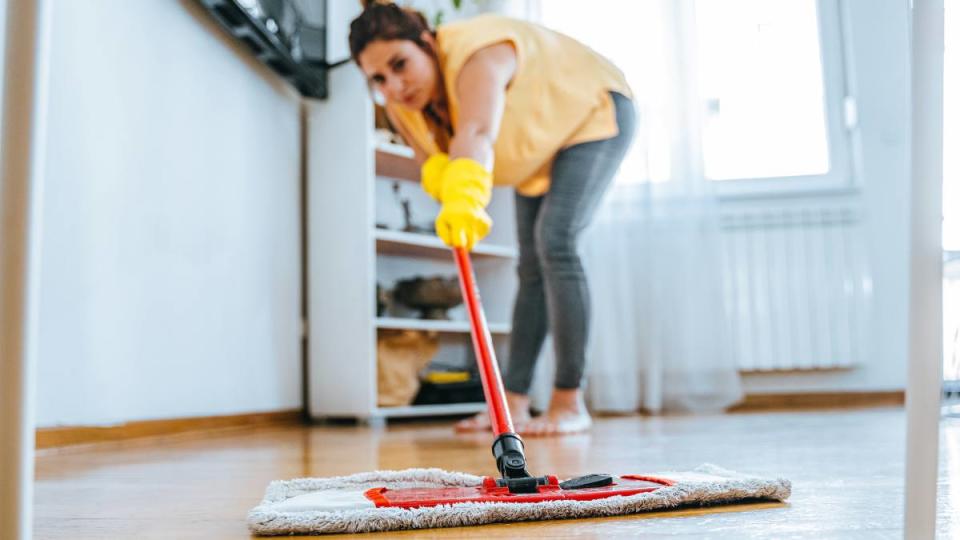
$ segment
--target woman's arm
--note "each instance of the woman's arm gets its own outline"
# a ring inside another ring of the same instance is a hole
[[[458,76],[456,88],[460,109],[458,123],[454,136],[451,141],[449,152],[451,160],[458,158],[470,158],[478,162],[488,170],[492,170],[494,161],[493,146],[497,136],[504,108],[506,88],[514,76],[517,65],[517,54],[511,43],[503,42],[483,48],[472,55],[462,68]]]
[[[487,235],[493,223],[484,209],[490,201],[493,181],[492,172],[494,157],[493,150],[504,108],[506,89],[516,70],[517,59],[515,51],[510,44],[500,43],[480,50],[473,54],[460,71],[456,85],[456,91],[460,106],[456,131],[450,145],[449,159],[436,181],[442,206],[435,222],[436,233],[446,244],[471,250],[475,244]]]

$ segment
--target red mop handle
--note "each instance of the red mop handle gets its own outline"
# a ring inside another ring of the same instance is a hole
[[[514,429],[506,401],[504,390],[489,331],[482,307],[468,251],[463,247],[454,247],[453,251],[458,268],[460,285],[470,320],[472,339],[494,435],[498,436],[504,433],[513,433]]]

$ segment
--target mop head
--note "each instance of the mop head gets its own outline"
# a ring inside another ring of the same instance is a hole
[[[271,482],[262,502],[248,514],[249,531],[258,535],[326,534],[469,526],[507,522],[612,516],[686,507],[716,505],[751,500],[784,500],[790,496],[791,484],[786,478],[768,479],[740,474],[711,465],[703,465],[692,471],[655,473],[643,476],[664,484],[659,489],[627,496],[615,496],[590,500],[557,500],[541,502],[463,502],[416,508],[378,507],[365,498],[364,492],[384,487],[394,490],[414,488],[451,488],[481,486],[484,477],[435,469],[410,469],[399,471],[381,471],[330,478],[309,478]]]

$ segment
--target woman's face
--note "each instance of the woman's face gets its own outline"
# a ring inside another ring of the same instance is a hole
[[[399,104],[411,109],[422,110],[437,94],[438,68],[434,57],[411,40],[376,40],[369,43],[358,56],[358,63],[367,78],[371,88],[378,92],[390,103]],[[432,36],[425,32],[425,41],[432,46],[433,42]]]

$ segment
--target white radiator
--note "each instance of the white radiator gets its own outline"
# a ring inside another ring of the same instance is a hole
[[[868,302],[871,290],[859,220],[852,209],[789,210],[730,214],[721,217],[722,233],[724,299],[734,353],[741,369],[751,371],[828,369],[852,366],[860,361],[863,353]]]

